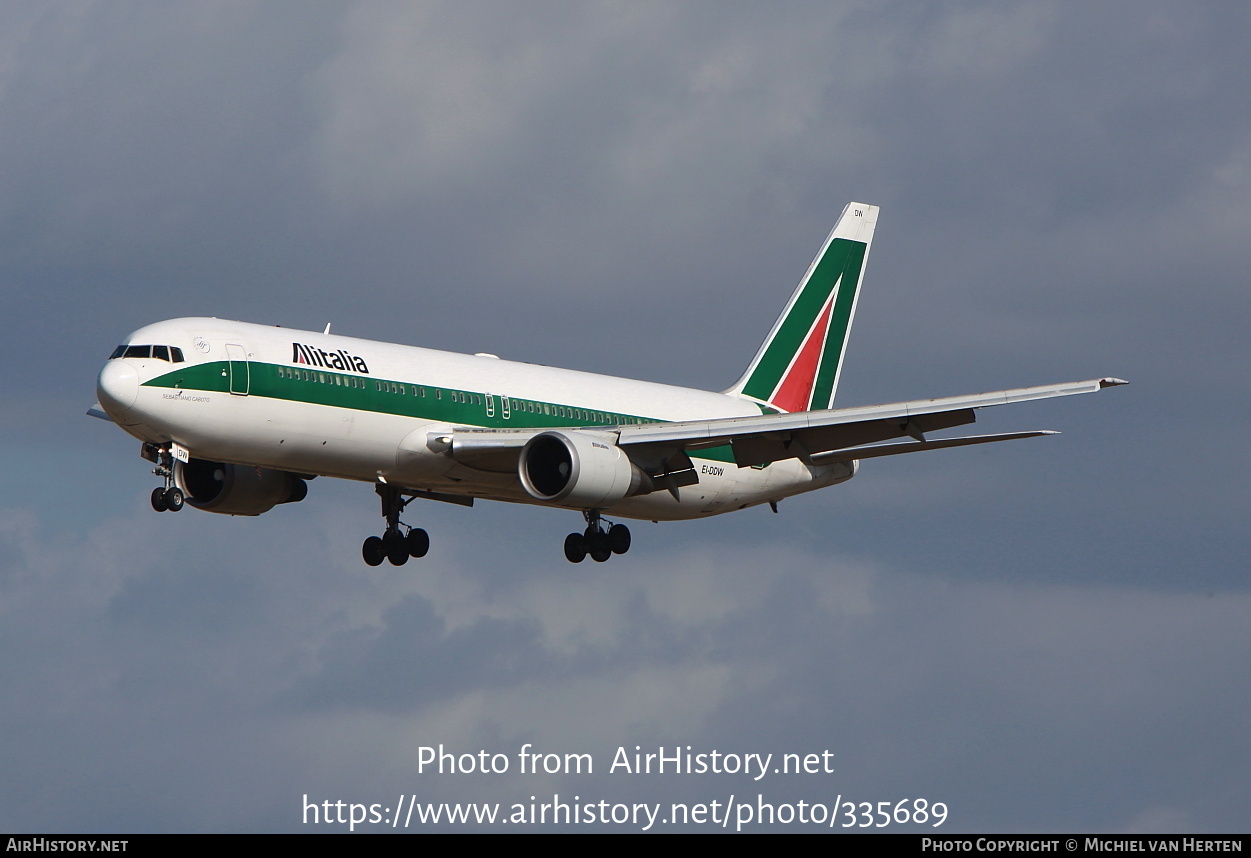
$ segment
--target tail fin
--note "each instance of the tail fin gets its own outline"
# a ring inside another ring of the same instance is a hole
[[[832,405],[878,213],[878,206],[849,203],[742,378],[725,393],[751,399],[776,411],[790,412],[828,408]]]

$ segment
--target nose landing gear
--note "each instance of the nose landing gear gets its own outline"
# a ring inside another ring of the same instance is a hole
[[[583,533],[570,533],[566,538],[564,544],[564,552],[566,559],[573,563],[579,563],[589,555],[595,562],[605,562],[613,554],[624,554],[629,550],[631,543],[631,533],[625,525],[615,523],[605,529],[605,523],[598,510],[586,510],[583,514],[588,526]]]
[[[168,511],[177,512],[183,508],[185,501],[184,491],[173,483],[173,458],[168,448],[159,448],[145,443],[141,454],[157,465],[151,473],[163,478],[165,486],[156,488],[152,491],[150,502],[153,509],[158,512]]]

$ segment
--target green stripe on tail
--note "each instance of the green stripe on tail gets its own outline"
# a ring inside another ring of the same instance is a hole
[[[789,412],[829,408],[833,402],[878,211],[876,207],[852,202],[847,206],[743,377],[726,393],[752,399],[772,409]]]

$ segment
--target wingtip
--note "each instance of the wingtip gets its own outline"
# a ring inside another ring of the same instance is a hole
[[[1101,378],[1099,382],[1100,388],[1105,388],[1130,384],[1127,380],[1111,377]]]

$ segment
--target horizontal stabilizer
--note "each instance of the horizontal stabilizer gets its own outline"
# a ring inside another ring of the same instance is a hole
[[[900,443],[879,445],[819,454],[812,457],[812,463],[816,465],[828,465],[842,462],[930,450],[964,446],[1010,440],[1059,434],[1049,430],[1037,430],[1033,431],[970,436],[911,443]]]
[[[86,414],[90,416],[110,422],[114,422],[110,416],[105,412],[99,402],[95,402],[92,407],[87,410]]]

